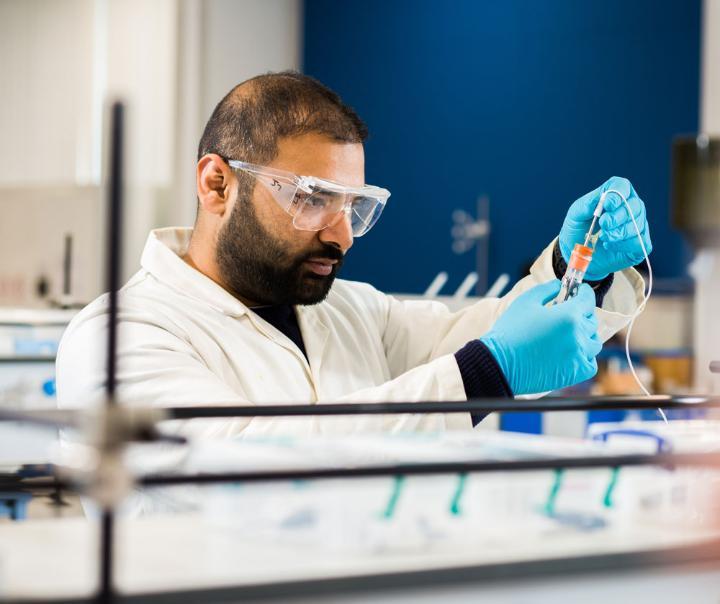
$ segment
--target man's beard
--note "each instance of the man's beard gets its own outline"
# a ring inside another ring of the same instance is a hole
[[[226,225],[221,230],[218,237],[216,258],[224,284],[233,295],[261,305],[309,305],[318,303],[325,299],[343,262],[343,254],[338,248],[319,242],[316,248],[293,255],[286,250],[287,246],[267,232],[257,218],[251,200],[238,199]],[[311,258],[324,258],[336,261],[329,276],[317,275],[302,264]]]

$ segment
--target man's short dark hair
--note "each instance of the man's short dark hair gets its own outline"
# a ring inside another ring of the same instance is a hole
[[[333,140],[345,143],[363,143],[367,137],[367,127],[353,109],[342,102],[337,94],[312,77],[291,71],[259,75],[234,87],[217,105],[207,123],[199,144],[198,159],[209,153],[215,153],[225,158],[231,158],[260,164],[269,162],[276,156],[278,142],[280,138],[312,133],[322,134]]]

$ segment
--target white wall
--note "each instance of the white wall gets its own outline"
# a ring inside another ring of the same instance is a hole
[[[90,153],[92,137],[86,116],[91,113],[93,18],[93,3],[86,0],[0,0],[0,132],[3,138],[0,153],[0,186],[87,183],[90,170]]]
[[[177,133],[178,139],[176,165],[179,180],[171,203],[165,210],[163,217],[167,222],[177,224],[193,224],[196,210],[195,185],[195,167],[198,142],[205,124],[215,106],[236,84],[261,73],[300,68],[301,56],[302,2],[297,0],[184,0],[180,3],[179,100],[181,105]]]
[[[100,243],[97,230],[100,193],[97,187],[87,185],[92,183],[92,162],[93,138],[90,116],[92,111],[93,37],[94,5],[87,0],[0,0],[0,131],[2,138],[0,149],[0,305],[29,305],[34,301],[37,281],[42,276],[49,280],[51,298],[61,293],[63,243],[66,232],[74,236],[75,261],[74,285],[81,295],[94,295],[98,289],[99,278],[97,257]]]
[[[34,305],[34,283],[41,273],[59,285],[61,260],[58,245],[67,229],[77,232],[76,250],[84,261],[78,263],[78,283],[84,283],[79,295],[85,300],[101,292],[104,239],[102,185],[103,150],[103,116],[109,100],[119,97],[127,103],[126,138],[126,198],[124,272],[126,278],[138,269],[141,250],[150,228],[172,224],[192,224],[195,214],[195,158],[199,137],[213,107],[231,87],[250,76],[269,71],[300,67],[301,1],[289,0],[0,0],[0,131],[3,137],[0,163],[0,304]]]
[[[106,99],[119,96],[128,102],[128,134],[133,152],[127,157],[128,177],[143,185],[166,186],[172,179],[172,153],[176,92],[175,85],[176,69],[178,4],[176,0],[0,0],[0,79],[2,106],[0,113],[0,130],[3,134],[3,147],[0,158],[0,185],[50,184],[76,185],[99,184],[101,113]]]
[[[703,38],[701,84],[701,118],[700,125],[701,131],[711,135],[720,135],[720,0],[704,0],[703,11]]]
[[[100,190],[94,186],[26,186],[20,187],[0,187],[0,306],[45,306],[46,302],[36,297],[36,286],[40,277],[44,277],[50,285],[49,297],[57,300],[61,298],[62,286],[64,243],[65,234],[73,236],[73,268],[71,272],[71,288],[76,299],[84,301],[97,296],[103,277],[101,260],[104,232],[97,227],[101,222]]]
[[[96,22],[98,41],[96,51],[104,60],[104,70],[96,77],[105,79],[98,84],[101,104],[117,98],[126,102],[125,207],[123,272],[126,279],[139,268],[139,257],[149,230],[157,225],[159,208],[174,180],[175,119],[177,108],[176,80],[177,72],[178,24],[178,2],[173,0],[94,0],[100,14]]]
[[[217,102],[236,84],[259,73],[300,67],[301,0],[97,0],[109,3],[108,91],[118,93],[129,102],[128,147],[128,208],[126,226],[124,264],[127,278],[137,269],[140,254],[149,230],[157,226],[192,225],[196,213],[195,170],[197,146],[205,123]]]
[[[201,90],[203,94],[203,118],[207,119],[217,103],[232,87],[244,80],[264,72],[298,68],[300,64],[300,37],[301,4],[296,0],[244,0],[240,2],[233,0],[204,0],[205,17],[203,25],[203,52],[204,66]]]

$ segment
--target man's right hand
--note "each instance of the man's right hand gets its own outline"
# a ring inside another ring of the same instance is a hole
[[[597,371],[596,355],[603,349],[597,334],[598,323],[595,314],[595,295],[590,286],[582,283],[575,297],[561,304],[545,306],[559,294],[560,280],[553,280],[530,289],[518,297],[499,318],[488,333],[480,338],[496,359],[515,395],[545,392],[576,384],[594,376]]]

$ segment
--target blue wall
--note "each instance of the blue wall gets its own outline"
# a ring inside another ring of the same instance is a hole
[[[371,135],[366,147],[367,182],[389,188],[393,195],[380,222],[350,253],[342,276],[367,281],[386,291],[421,292],[439,270],[450,270],[450,290],[474,267],[474,253],[457,256],[451,252],[451,211],[458,207],[474,213],[476,197],[486,193],[491,201],[490,280],[505,271],[518,278],[523,265],[534,257],[558,231],[569,203],[613,174],[630,177],[648,207],[655,246],[653,265],[660,278],[684,275],[688,251],[669,223],[670,146],[673,135],[697,131],[699,98],[700,0],[434,0],[305,0],[304,70],[339,92],[369,124]]]

